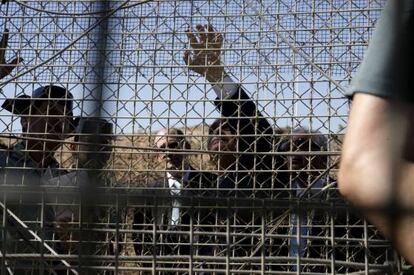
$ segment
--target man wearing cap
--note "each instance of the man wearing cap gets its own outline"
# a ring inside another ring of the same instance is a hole
[[[65,138],[73,134],[75,126],[72,113],[73,105],[73,97],[71,93],[62,87],[51,85],[40,87],[33,91],[32,96],[23,95],[7,100],[3,103],[2,108],[20,117],[20,121],[22,128],[21,142],[17,143],[7,150],[0,152],[0,179],[3,187],[9,187],[15,190],[6,194],[8,211],[6,218],[8,230],[6,230],[6,244],[2,245],[6,253],[17,252],[22,253],[28,250],[32,253],[42,251],[49,253],[40,240],[33,240],[33,235],[27,233],[26,226],[47,244],[47,240],[51,240],[53,235],[53,224],[55,216],[52,206],[39,204],[44,198],[44,185],[47,185],[50,178],[65,174],[54,157],[55,152],[63,143]],[[22,270],[16,270],[20,267],[31,263],[25,261],[21,262],[16,260],[14,271],[18,274],[24,274]],[[37,262],[33,268],[37,269],[41,266]],[[6,205],[2,204],[2,214]],[[25,192],[21,190],[28,190],[31,192]]]
[[[24,149],[29,151],[25,153],[25,161],[31,163],[34,168],[43,169],[56,166],[57,162],[54,158],[55,151],[63,144],[64,139],[72,135],[75,128],[75,122],[72,111],[73,105],[73,97],[71,93],[65,89],[58,86],[51,85],[38,88],[34,91],[31,97],[27,95],[21,95],[16,98],[8,99],[2,104],[2,108],[16,115],[20,116],[21,121],[23,142],[17,144],[11,151],[16,152]]]

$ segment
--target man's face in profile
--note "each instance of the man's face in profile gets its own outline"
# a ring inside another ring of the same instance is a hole
[[[237,148],[237,141],[235,136],[232,132],[228,125],[224,123],[218,127],[211,129],[209,134],[210,136],[208,143],[208,150],[212,153],[212,157],[215,162],[219,165],[219,169],[223,170],[227,169],[233,165],[235,160],[235,156],[231,154],[221,154],[218,152],[235,152],[236,154]]]
[[[323,158],[326,156],[321,156],[316,153],[315,155],[294,155],[288,157],[289,163],[291,170],[298,171],[308,169],[321,169],[323,165]],[[311,136],[304,136],[296,135],[291,137],[291,148],[286,148],[287,151],[298,152],[315,152],[322,151],[322,148],[313,141]],[[285,146],[289,146],[288,144]]]
[[[78,167],[81,168],[100,169],[104,167],[111,156],[112,150],[108,145],[111,143],[110,137],[104,136],[97,137],[91,134],[80,134],[75,137],[75,141],[80,143],[72,146],[73,156]]]
[[[185,138],[181,133],[174,129],[167,130],[163,130],[158,133],[155,139],[155,146],[161,149],[165,149],[165,151],[162,151],[157,154],[157,160],[164,164],[166,169],[171,170],[180,170],[184,169],[185,160],[187,156],[185,151],[186,147],[186,143]],[[180,151],[169,151],[166,149],[175,149]]]

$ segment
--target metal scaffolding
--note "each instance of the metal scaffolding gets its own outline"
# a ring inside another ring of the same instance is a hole
[[[1,274],[374,274],[394,274],[407,268],[407,264],[394,252],[389,243],[342,198],[337,190],[336,177],[343,135],[346,127],[349,102],[343,93],[362,58],[385,0],[259,0],[172,0],[40,1],[5,0],[0,7],[0,33],[10,33],[1,46],[5,63],[18,57],[15,68],[0,81],[0,101],[16,103],[0,110],[1,172]],[[58,86],[67,92],[56,100],[41,98],[49,104],[43,114],[36,104],[35,89],[50,85]],[[23,94],[32,97],[25,113],[16,111]],[[205,69],[217,70],[224,67],[222,78],[215,83]],[[66,131],[64,119],[73,115],[74,131]],[[41,134],[29,126],[48,119]],[[44,165],[53,154],[59,166]],[[204,65],[190,65],[202,57],[207,57]],[[52,113],[56,106],[65,106],[63,112]],[[60,133],[51,135],[58,125]],[[206,60],[215,53],[216,60]]]

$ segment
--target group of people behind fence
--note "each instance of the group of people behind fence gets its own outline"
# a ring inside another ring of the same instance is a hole
[[[348,266],[349,270],[362,270],[365,257],[376,263],[388,261],[384,257],[388,244],[379,245],[380,254],[367,252],[362,245],[340,252],[345,247],[339,244],[349,236],[361,239],[367,234],[362,227],[350,227],[326,228],[333,222],[344,225],[359,221],[359,217],[350,214],[338,205],[335,211],[326,211],[311,202],[332,206],[331,199],[338,199],[335,188],[335,181],[329,177],[329,163],[326,151],[329,142],[324,135],[299,126],[289,131],[275,133],[276,125],[271,125],[247,91],[230,77],[221,61],[222,34],[216,32],[212,26],[196,25],[197,32],[187,31],[191,49],[185,51],[183,58],[190,71],[200,74],[208,80],[217,97],[213,102],[221,115],[208,128],[207,152],[216,165],[212,171],[198,169],[192,166],[188,156],[199,148],[192,148],[184,129],[166,128],[156,133],[153,145],[165,173],[163,178],[151,183],[136,196],[146,199],[151,207],[135,208],[132,212],[132,233],[133,249],[136,255],[158,257],[159,270],[188,270],[187,261],[190,256],[197,272],[207,274],[225,272],[225,258],[235,258],[232,269],[251,270],[272,270],[324,272],[332,268],[330,261],[306,261],[306,258],[319,259],[322,255],[344,260],[352,259],[360,264]],[[1,214],[3,218],[1,254],[6,255],[4,269],[12,274],[32,274],[34,266],[27,260],[12,256],[17,253],[96,254],[96,245],[87,245],[88,241],[107,244],[102,249],[109,255],[119,254],[126,246],[125,234],[101,234],[90,224],[97,224],[97,217],[106,216],[93,206],[104,203],[94,193],[106,179],[100,175],[111,150],[112,124],[99,118],[75,118],[73,114],[73,94],[58,85],[52,84],[35,89],[31,96],[25,94],[4,101],[2,108],[21,118],[22,134],[19,142],[1,151],[0,158],[2,188],[9,190],[2,203]],[[70,173],[61,168],[55,157],[56,151],[72,136],[77,171]],[[71,266],[73,261],[54,259],[37,263],[37,268],[76,272]],[[128,210],[127,201],[124,209],[118,209],[104,223],[113,225],[112,232],[123,231],[118,227]],[[58,199],[58,193],[66,189],[71,196]],[[143,269],[151,267],[155,262],[142,260]],[[275,225],[268,237],[265,231],[270,225]],[[272,257],[282,257],[285,262],[271,261]],[[337,236],[338,240],[331,241],[325,236]],[[80,270],[89,263],[79,263]],[[73,228],[80,222],[84,225],[80,228]],[[264,255],[264,264],[260,259]]]

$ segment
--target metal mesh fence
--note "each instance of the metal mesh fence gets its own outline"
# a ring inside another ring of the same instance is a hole
[[[371,0],[255,1],[246,0],[70,1],[20,1],[2,1],[0,29],[10,34],[2,42],[2,75],[8,69],[7,62],[17,56],[20,60],[12,72],[1,80],[1,100],[5,102],[0,112],[1,148],[1,274],[346,274],[392,274],[406,267],[379,232],[346,203],[337,191],[336,174],[349,104],[343,92],[361,60],[384,2]]]

